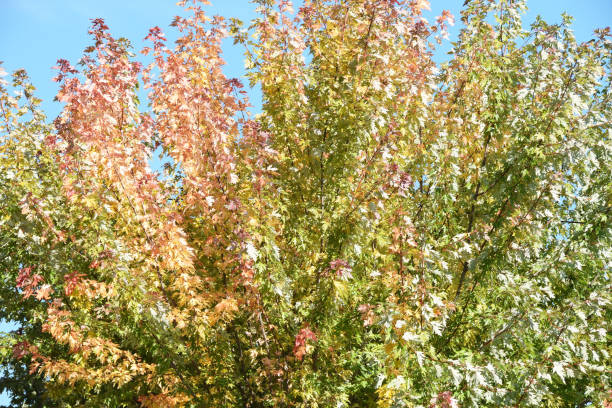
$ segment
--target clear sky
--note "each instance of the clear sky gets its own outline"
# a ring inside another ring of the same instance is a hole
[[[51,68],[58,58],[64,58],[75,64],[82,55],[83,50],[92,43],[87,31],[92,18],[104,18],[113,36],[129,38],[137,51],[141,48],[149,27],[158,26],[162,28],[170,41],[177,36],[169,25],[174,15],[182,13],[173,0],[0,0],[0,61],[4,61],[4,68],[8,73],[19,68],[26,68],[38,90],[37,96],[44,100],[43,108],[51,120],[60,112],[60,104],[52,101],[58,85],[50,80],[55,74]],[[566,12],[574,17],[574,30],[578,40],[588,40],[594,29],[612,25],[612,0],[528,0],[529,11],[523,21],[528,24],[541,14],[547,22],[559,22],[561,13]],[[246,22],[255,17],[254,6],[247,0],[211,0],[213,5],[206,8],[207,13],[239,18]],[[233,46],[230,40],[224,46],[227,76],[240,78],[244,72],[242,50]],[[430,0],[432,11],[427,13],[430,21],[444,9],[448,9],[457,17],[464,0]],[[257,111],[259,104],[259,92],[251,91],[251,102]],[[451,40],[455,39],[459,27],[455,26],[451,31]],[[8,403],[6,397],[0,395],[0,404]],[[7,325],[0,323],[0,331],[10,329]],[[443,60],[445,55],[441,52],[435,59]],[[450,49],[447,43],[444,49]]]

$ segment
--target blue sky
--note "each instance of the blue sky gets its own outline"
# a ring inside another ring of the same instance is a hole
[[[34,84],[38,89],[38,96],[44,100],[43,108],[51,120],[60,112],[60,104],[52,101],[58,87],[51,79],[55,74],[51,68],[59,57],[76,63],[81,56],[83,49],[91,44],[87,31],[92,18],[104,18],[113,36],[129,38],[137,51],[143,46],[143,39],[151,27],[160,26],[171,40],[177,36],[169,25],[174,15],[181,13],[174,0],[0,0],[0,61],[4,61],[4,69],[8,72],[24,67],[30,75]],[[574,17],[574,31],[579,40],[589,40],[593,29],[612,25],[612,0],[529,0],[529,11],[523,20],[528,24],[539,14],[548,22],[559,22],[561,13],[566,12]],[[207,13],[236,17],[246,22],[255,16],[254,5],[247,0],[212,0],[213,6],[207,7]],[[224,47],[227,76],[240,78],[244,73],[242,50],[227,41]],[[433,17],[448,8],[457,17],[464,0],[430,0],[432,11],[426,17]],[[251,103],[258,109],[259,92],[251,91]],[[451,40],[455,40],[458,27],[451,29]],[[0,396],[0,404],[7,403],[6,396]],[[436,60],[444,60],[444,53],[439,53]],[[7,326],[0,323],[0,330],[7,330]],[[450,49],[448,43],[443,49]]]

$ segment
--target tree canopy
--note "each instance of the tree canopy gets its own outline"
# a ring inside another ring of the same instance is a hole
[[[0,318],[18,323],[18,330],[0,335],[1,389],[11,392],[14,407],[422,407],[516,406],[564,407],[603,406],[610,398],[611,144],[611,40],[609,28],[596,30],[592,41],[577,43],[567,15],[555,26],[538,19],[526,30],[521,23],[522,0],[470,0],[461,13],[463,27],[446,64],[435,63],[431,56],[455,18],[447,11],[430,23],[421,16],[428,0],[306,0],[295,14],[289,1],[257,0],[259,17],[249,23],[205,15],[204,1],[180,2],[191,14],[172,20],[181,37],[171,46],[157,26],[148,33],[149,45],[137,56],[127,39],[115,39],[102,19],[93,20],[90,32],[93,41],[76,68],[64,59],[57,62],[61,116],[48,122],[24,70],[13,73],[11,84],[0,77]],[[262,87],[262,112],[253,116],[242,82],[224,76],[221,43],[227,36],[244,49],[250,85]],[[164,156],[164,168],[151,168],[152,157]]]

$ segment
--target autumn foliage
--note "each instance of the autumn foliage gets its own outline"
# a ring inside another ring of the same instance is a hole
[[[190,16],[173,18],[180,38],[171,46],[157,26],[146,35],[148,45],[137,57],[126,40],[113,38],[103,19],[91,20],[92,43],[77,66],[60,59],[56,68],[62,112],[51,124],[44,116],[24,71],[15,72],[11,86],[0,78],[0,254],[2,318],[18,323],[19,329],[1,336],[2,388],[11,392],[14,403],[35,407],[339,407],[580,406],[605,404],[611,386],[609,349],[611,228],[611,42],[609,29],[597,30],[591,42],[576,43],[566,15],[561,25],[550,25],[539,19],[525,31],[519,17],[525,6],[520,0],[471,0],[462,12],[462,32],[447,63],[437,64],[431,56],[455,18],[447,11],[430,23],[423,16],[428,0],[307,0],[295,13],[289,1],[257,0],[259,17],[244,28],[239,20],[208,16],[200,1],[180,1]],[[253,116],[243,83],[224,75],[221,44],[227,36],[244,49],[248,81],[262,90],[262,112]],[[164,165],[150,164],[161,155]]]

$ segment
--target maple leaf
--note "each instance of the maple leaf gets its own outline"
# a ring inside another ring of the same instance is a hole
[[[72,273],[64,275],[64,279],[65,283],[64,290],[66,296],[70,296],[78,285],[82,278],[87,275],[77,272],[78,271],[73,271]]]
[[[47,300],[51,297],[50,296],[54,291],[52,287],[48,284],[43,284],[36,292],[36,296],[35,294],[36,299],[41,300]]]
[[[421,10],[431,10],[429,1],[427,0],[414,0],[412,4],[413,4],[413,7],[420,11]]]
[[[14,345],[12,350],[13,352],[13,357],[18,360],[19,360],[23,358],[29,354],[30,343],[29,342],[24,340],[24,341],[19,342]]]
[[[295,338],[293,352],[298,361],[301,361],[305,355],[309,353],[312,349],[312,345],[309,344],[309,340],[313,342],[317,340],[317,336],[315,334],[310,328],[307,323],[298,333]]]
[[[352,267],[345,260],[341,259],[337,259],[330,262],[330,268],[335,271],[337,276],[343,279],[348,279],[352,278]]]

